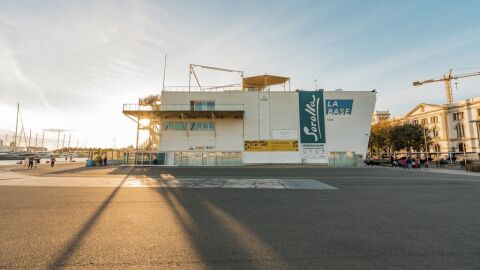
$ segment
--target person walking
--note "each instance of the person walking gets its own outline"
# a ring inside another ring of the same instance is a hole
[[[40,158],[38,155],[34,157],[34,168],[36,169],[40,163]]]
[[[107,158],[105,154],[105,157],[103,159],[103,166],[107,166]]]
[[[420,160],[417,158],[415,161],[415,167],[416,169],[420,169]]]
[[[34,162],[34,158],[35,157],[31,156],[29,158],[29,163],[28,167],[29,169],[33,169]]]
[[[54,156],[52,155],[50,159],[50,163],[52,169],[53,168],[56,160]]]
[[[29,158],[30,157],[26,156],[23,162],[24,168],[28,168],[29,164]]]
[[[394,160],[392,165],[394,166],[392,167],[399,167],[398,164],[398,160],[396,159]]]

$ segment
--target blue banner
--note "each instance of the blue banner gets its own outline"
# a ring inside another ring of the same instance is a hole
[[[351,115],[352,111],[353,104],[353,100],[351,99],[335,99],[333,100],[327,100],[325,101],[326,105],[326,114],[329,115]]]

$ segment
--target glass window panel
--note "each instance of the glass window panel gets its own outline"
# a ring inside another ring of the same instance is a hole
[[[210,101],[206,102],[207,111],[208,110],[214,110],[215,103],[213,101]]]
[[[194,105],[194,110],[196,111],[200,111],[202,110],[202,106],[201,102],[195,102]]]

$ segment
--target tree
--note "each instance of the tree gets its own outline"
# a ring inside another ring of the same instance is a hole
[[[431,141],[428,129],[425,127],[415,124],[408,123],[396,125],[392,125],[387,122],[383,122],[372,125],[368,146],[371,151],[378,153],[385,151],[390,154],[393,152],[402,151],[402,150],[410,152],[411,150],[418,151],[425,150],[425,135],[427,136],[426,139],[428,145]]]
[[[372,125],[369,141],[368,147],[372,150],[374,150],[374,152],[379,153],[383,150],[389,152],[391,151],[391,143],[390,132],[391,126],[387,123],[385,123],[381,122],[383,123],[379,123]]]
[[[426,149],[425,142],[426,140],[428,144],[431,140],[428,134],[429,132],[427,128],[417,124],[405,123],[406,124],[397,125],[393,127],[390,131],[390,138],[394,151],[398,151],[402,150],[409,151],[413,150],[418,152],[422,150]]]

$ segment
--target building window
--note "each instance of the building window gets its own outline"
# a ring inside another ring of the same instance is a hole
[[[163,124],[163,129],[166,130],[186,130],[186,124],[183,122],[166,122],[164,123]]]
[[[418,120],[414,120],[411,122],[415,125],[418,125]]]
[[[439,144],[435,144],[434,149],[436,153],[438,153],[442,150],[441,149]]]
[[[422,126],[423,125],[427,125],[428,123],[428,119],[426,118],[422,118],[421,121]]]
[[[215,102],[213,101],[191,101],[191,110],[196,111],[213,111],[215,106]]]
[[[432,130],[433,137],[435,138],[439,137],[439,132],[437,127],[434,127]]]
[[[464,125],[460,123],[455,126],[455,127],[457,135],[457,138],[463,138],[465,136]]]
[[[458,147],[459,151],[460,152],[464,152],[464,144],[463,143],[459,143]]]
[[[433,124],[438,123],[438,116],[434,116],[430,117],[430,122]]]
[[[463,112],[458,112],[453,114],[453,118],[455,121],[459,121],[464,119],[464,117]]]
[[[204,122],[191,122],[190,125],[190,129],[193,130],[214,130],[214,123],[211,121],[208,121]]]
[[[480,117],[480,108],[478,108],[477,111],[477,116]]]

